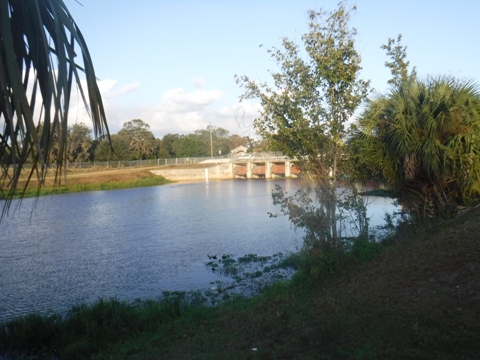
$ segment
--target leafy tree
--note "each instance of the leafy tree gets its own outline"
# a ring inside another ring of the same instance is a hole
[[[253,122],[257,132],[273,146],[292,156],[305,160],[302,166],[312,180],[314,189],[320,204],[317,213],[319,224],[322,228],[318,242],[336,247],[339,243],[336,219],[336,182],[343,143],[346,133],[344,124],[352,115],[367,94],[369,83],[359,78],[360,66],[360,56],[354,46],[356,30],[349,26],[349,21],[356,8],[348,8],[341,2],[335,11],[309,11],[309,31],[302,36],[304,51],[308,57],[305,61],[301,56],[303,50],[289,39],[283,39],[283,49],[273,49],[269,51],[279,68],[280,72],[272,72],[274,87],[264,83],[258,83],[245,76],[237,77],[237,83],[245,89],[242,99],[259,99],[262,106],[261,115]]]
[[[123,128],[118,132],[118,136],[123,136],[127,138],[129,142],[128,148],[131,152],[134,159],[145,159],[152,158],[154,150],[154,142],[155,138],[153,134],[150,130],[150,125],[147,123],[139,119],[135,119],[128,122],[124,123]]]
[[[164,158],[164,156],[161,156],[161,153],[163,144],[161,139],[157,138],[156,137],[153,141],[152,146],[153,151],[152,156],[152,158]]]
[[[211,145],[213,145],[214,131],[214,126],[208,126],[207,129],[196,130],[191,136],[191,140],[195,139],[197,143],[197,149],[192,152],[189,156],[209,156],[213,150]],[[193,155],[197,153],[199,155]],[[212,134],[211,131],[209,131],[212,130]]]
[[[131,151],[129,149],[130,143],[128,138],[124,136],[120,136],[117,134],[111,135],[110,141],[106,140],[102,140],[97,146],[94,153],[94,157],[95,161],[133,160],[133,156]]]
[[[87,125],[83,123],[78,123],[80,124],[75,124],[69,127],[68,135],[67,148],[68,148],[67,153],[68,160],[71,162],[85,162],[93,159],[93,146],[91,134],[91,129]]]
[[[249,137],[241,137],[240,135],[234,134],[229,137],[230,149],[231,150],[236,148],[240,146],[250,147],[250,142],[248,138]]]
[[[212,134],[213,136],[213,140],[214,156],[219,155],[219,151],[221,151],[221,154],[224,155],[228,154],[230,152],[231,148],[230,136],[229,131],[220,127],[216,127],[213,132]]]
[[[181,135],[174,144],[174,152],[176,157],[207,157],[210,153],[204,139],[197,134]]]
[[[385,66],[391,70],[392,75],[392,79],[388,80],[388,84],[395,85],[401,85],[407,83],[409,79],[413,79],[417,76],[415,66],[409,74],[409,61],[406,61],[406,52],[407,48],[401,45],[402,36],[398,35],[397,40],[389,38],[387,44],[381,46],[382,49],[386,50],[387,55],[391,60],[385,62]]]
[[[193,133],[204,143],[205,150],[201,152],[204,155],[195,155],[198,156],[208,156],[210,155],[217,156],[221,150],[221,154],[229,154],[230,150],[229,131],[220,127],[213,127],[208,126],[206,130],[197,130]]]
[[[249,141],[248,142],[247,148],[248,147],[254,152],[258,152],[277,151],[281,151],[281,149],[277,149],[269,144],[268,140],[262,139],[256,139],[248,137],[247,137],[245,138]]]
[[[162,138],[158,158],[180,157],[205,157],[210,156],[211,151],[210,134],[210,129],[205,129],[197,130],[192,134],[187,135],[171,134],[167,134]],[[217,155],[220,150],[223,155],[230,153],[230,150],[240,145],[242,145],[253,148],[256,140],[246,137],[240,137],[238,134],[230,135],[228,131],[220,127],[216,128],[212,128],[213,155]]]
[[[166,134],[162,139],[162,144],[161,153],[169,156],[162,156],[166,158],[172,157],[176,157],[175,148],[175,143],[180,139],[180,135],[178,134]]]
[[[0,196],[9,199],[13,196],[22,172],[27,171],[29,180],[35,174],[42,184],[47,172],[46,164],[50,162],[53,147],[57,144],[59,151],[56,161],[58,172],[66,159],[69,110],[71,91],[74,80],[92,118],[95,135],[109,134],[103,106],[92,62],[83,36],[62,0],[40,0],[34,1],[0,0],[0,91],[2,95],[0,103],[0,122],[3,126],[0,135]],[[85,93],[81,84],[79,70],[84,72],[87,84]],[[27,159],[32,159],[32,163],[26,164]],[[8,200],[4,209],[8,208]]]

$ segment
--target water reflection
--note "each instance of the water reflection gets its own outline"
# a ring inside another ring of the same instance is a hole
[[[0,242],[0,321],[32,311],[63,311],[78,303],[92,302],[99,298],[116,296],[121,299],[154,298],[161,295],[162,290],[187,290],[208,287],[210,282],[219,279],[204,266],[208,254],[229,254],[240,256],[249,253],[264,255],[293,251],[302,244],[302,234],[293,232],[286,217],[269,218],[267,213],[279,211],[272,204],[271,194],[276,182],[292,194],[299,186],[299,181],[294,179],[278,180],[236,180],[199,183],[173,184],[157,187],[91,192],[40,198],[33,216],[30,216],[34,201],[27,198],[15,215],[7,218],[1,223],[2,235]],[[376,204],[375,217],[389,207],[389,200],[381,199]]]
[[[64,310],[77,303],[94,301],[99,297],[117,296],[122,299],[149,298],[159,296],[162,290],[186,290],[210,286],[208,282],[219,279],[203,266],[207,254],[231,253],[237,256],[247,253],[269,254],[294,250],[301,241],[301,235],[292,232],[286,218],[270,219],[266,213],[274,211],[270,194],[275,182],[261,180],[178,184],[157,187],[69,194],[40,199],[31,218],[33,199],[26,199],[14,216],[10,216],[1,224],[2,230],[0,265],[0,320],[31,311]],[[296,180],[277,180],[284,186],[295,186]]]

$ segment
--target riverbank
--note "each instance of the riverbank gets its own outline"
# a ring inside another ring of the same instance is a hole
[[[343,261],[336,271],[328,274],[315,267],[310,258],[296,259],[303,269],[312,269],[310,273],[303,271],[290,282],[277,283],[261,296],[251,299],[237,299],[213,308],[203,306],[201,301],[187,301],[181,293],[173,293],[162,303],[152,302],[129,304],[113,301],[100,301],[94,306],[77,308],[65,322],[53,317],[32,317],[24,322],[19,321],[4,328],[12,337],[0,334],[0,352],[18,345],[20,353],[36,349],[37,358],[49,358],[54,353],[62,359],[76,358],[93,359],[385,359],[476,359],[480,351],[479,295],[480,249],[478,241],[480,208],[471,208],[454,220],[440,222],[425,230],[404,229],[393,241],[366,249],[372,256]]]
[[[39,192],[38,187],[38,183],[36,179],[32,179],[22,197],[30,197],[79,192],[85,191],[104,190],[109,190],[139,187],[164,185],[171,182],[163,177],[154,174],[150,171],[157,168],[128,168],[116,169],[93,168],[89,169],[68,169],[66,180],[62,177],[61,185],[54,186],[55,177],[51,176],[46,178],[45,184]],[[25,181],[20,181],[16,197],[22,196],[22,190],[25,185]]]

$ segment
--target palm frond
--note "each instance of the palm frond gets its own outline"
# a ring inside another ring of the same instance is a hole
[[[470,81],[459,81],[451,77],[432,77],[425,80],[415,79],[407,83],[395,85],[386,96],[378,96],[369,102],[366,110],[359,120],[358,128],[364,133],[358,138],[362,141],[360,153],[372,167],[383,172],[386,181],[390,183],[397,192],[401,202],[415,211],[422,209],[419,216],[427,216],[440,215],[453,204],[467,201],[471,197],[480,195],[480,93],[478,85]],[[418,202],[425,202],[426,208]]]
[[[14,0],[0,0],[0,112],[0,198],[6,199],[2,214],[8,209],[11,200],[19,187],[19,181],[24,176],[27,184],[32,176],[36,176],[39,184],[43,184],[49,163],[53,162],[56,176],[61,172],[65,157],[70,102],[72,87],[75,81],[86,108],[92,119],[95,136],[109,135],[106,117],[91,58],[82,34],[62,0],[38,0],[34,1]],[[82,88],[80,71],[86,79],[86,91]],[[59,152],[53,158],[52,151],[55,147]]]

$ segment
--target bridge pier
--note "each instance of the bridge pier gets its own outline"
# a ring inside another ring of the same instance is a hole
[[[252,162],[247,162],[246,165],[246,175],[247,179],[251,179],[253,176],[253,171],[254,163]]]
[[[270,179],[268,178],[272,178],[272,163],[270,162],[265,162],[265,178]]]
[[[290,161],[285,161],[285,176],[286,178],[290,178],[292,174],[291,173],[291,165]]]

